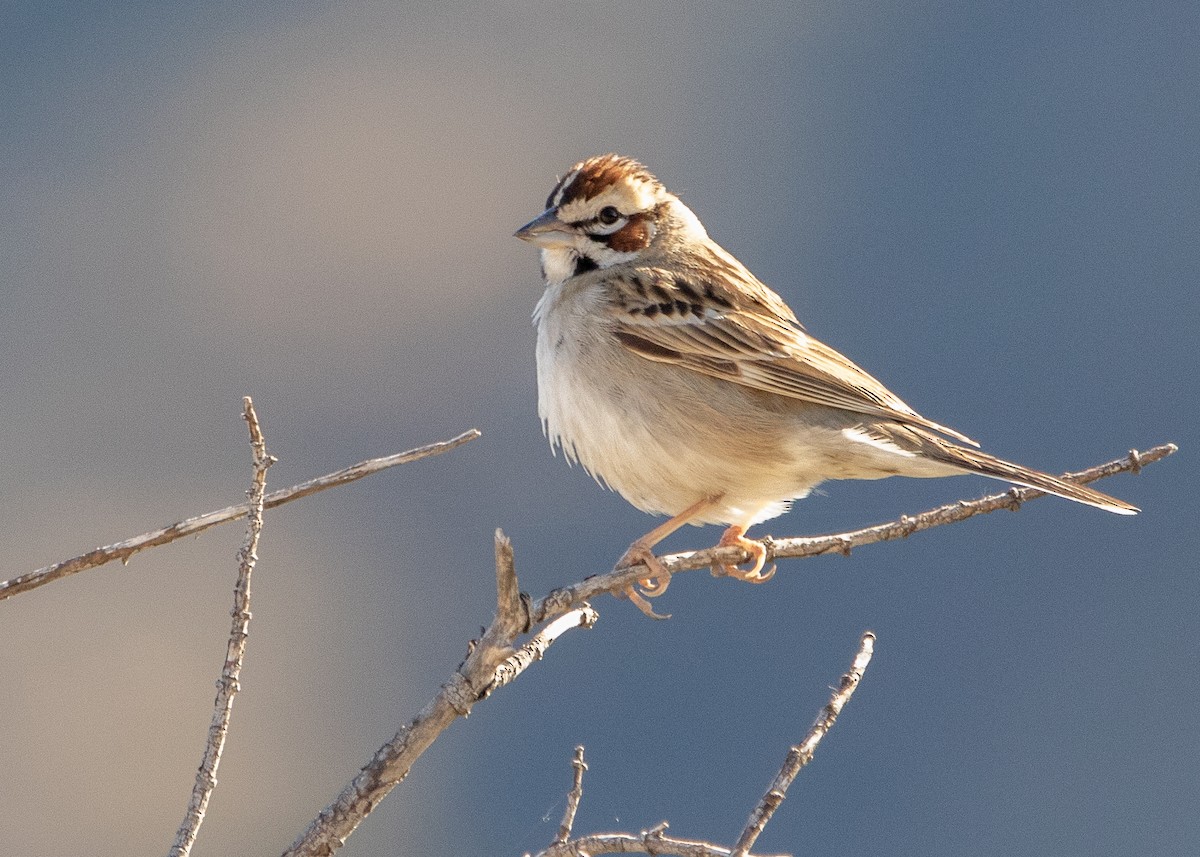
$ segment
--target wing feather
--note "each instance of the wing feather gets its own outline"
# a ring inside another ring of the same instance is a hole
[[[807,335],[786,304],[727,253],[714,254],[708,265],[681,266],[679,274],[660,268],[639,267],[630,274],[641,288],[624,290],[610,304],[615,336],[630,350],[647,359],[674,364],[747,387],[817,405],[839,409],[925,428],[977,447],[972,439],[921,416],[878,381],[836,350]]]

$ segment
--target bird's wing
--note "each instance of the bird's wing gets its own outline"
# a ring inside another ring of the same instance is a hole
[[[839,352],[808,335],[782,299],[754,277],[730,255],[716,247],[712,258],[693,266],[675,266],[674,270],[652,267],[632,268],[620,293],[609,297],[614,336],[628,349],[646,359],[673,364],[754,389],[810,403],[929,429],[972,445],[979,445],[961,433],[922,417],[878,381]]]

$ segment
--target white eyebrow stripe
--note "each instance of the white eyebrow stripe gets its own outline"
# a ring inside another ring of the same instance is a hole
[[[560,183],[559,188],[553,199],[551,207],[558,207],[561,203],[567,190],[580,173],[580,168],[574,170]]]

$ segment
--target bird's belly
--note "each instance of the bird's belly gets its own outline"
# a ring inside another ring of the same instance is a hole
[[[586,348],[559,342],[553,361],[546,357],[557,341],[538,339],[539,412],[551,442],[562,447],[568,459],[579,461],[591,474],[644,512],[675,515],[704,498],[722,496],[720,503],[693,523],[751,524],[776,516],[826,478],[874,478],[841,472],[837,453],[847,445],[841,426],[805,424],[797,403],[619,351],[608,351],[605,342]]]

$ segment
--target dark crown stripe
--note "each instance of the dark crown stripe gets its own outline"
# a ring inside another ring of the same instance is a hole
[[[590,199],[626,178],[658,184],[657,179],[639,161],[612,153],[588,159],[575,166],[565,179],[559,183],[551,193],[547,207],[560,206],[579,199]]]

